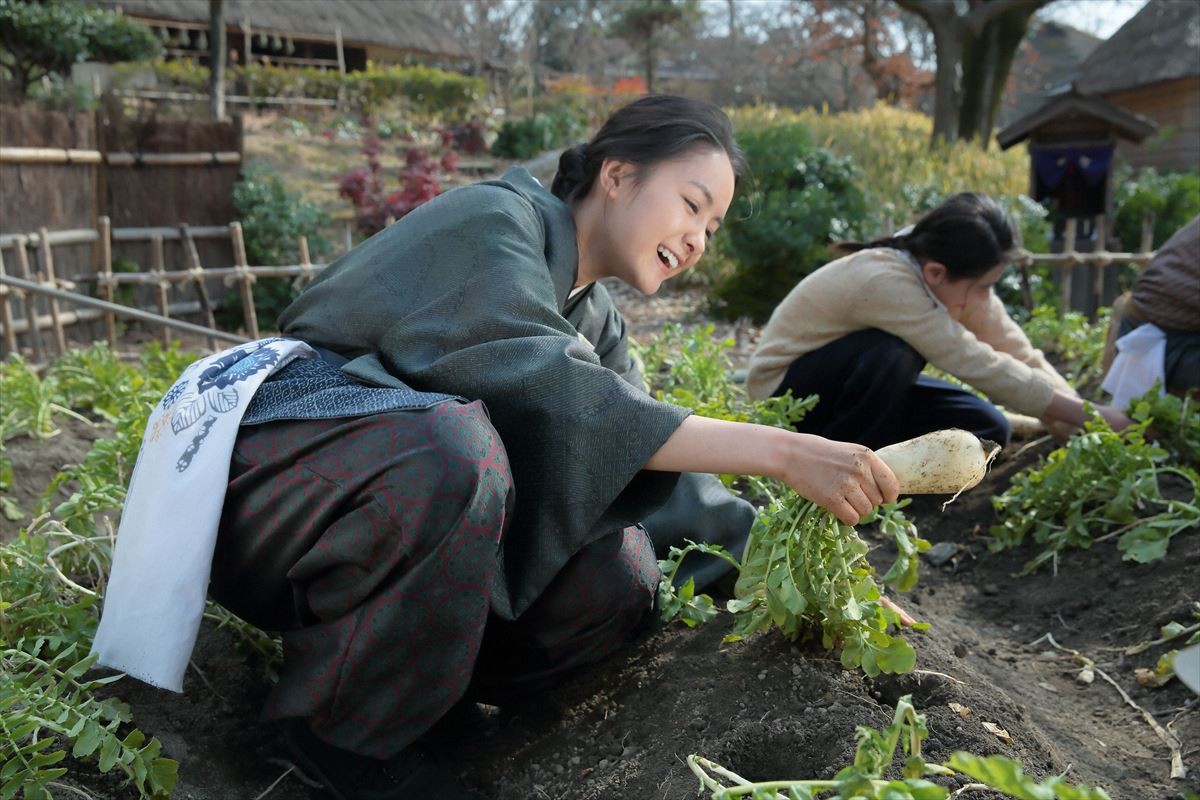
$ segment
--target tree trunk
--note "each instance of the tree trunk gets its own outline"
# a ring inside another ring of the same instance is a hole
[[[963,40],[959,32],[951,29],[951,25],[939,25],[933,28],[936,56],[935,91],[935,101],[932,140],[952,143],[958,139],[959,101],[960,94],[959,81],[959,71],[962,60]]]
[[[212,118],[217,121],[224,121],[226,108],[225,93],[225,78],[227,53],[226,32],[224,16],[224,0],[210,0],[210,110]]]
[[[988,149],[997,114],[1013,60],[1026,32],[1032,12],[1024,9],[1015,9],[1001,15],[987,25],[979,37],[969,40],[964,49],[962,98],[959,119],[959,132],[965,138],[978,141],[984,149]]]
[[[646,40],[644,58],[644,62],[647,91],[650,95],[654,93],[654,75],[655,69],[654,46],[654,39],[653,30],[647,34]]]

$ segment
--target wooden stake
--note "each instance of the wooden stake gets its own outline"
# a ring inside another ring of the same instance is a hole
[[[198,298],[205,317],[205,327],[215,330],[217,327],[213,310],[205,282],[204,270],[201,264],[195,244],[187,223],[181,223],[179,227],[183,249],[188,266],[188,270],[195,278]],[[207,345],[211,350],[216,351],[216,342],[212,337],[208,337]]]
[[[293,289],[300,290],[309,284],[314,276],[314,272],[312,268],[308,244],[306,236],[300,235],[298,238],[298,247],[300,259],[300,265],[306,269],[293,281]]]
[[[3,325],[3,337],[5,353],[19,353],[17,345],[9,297],[10,291],[7,285],[0,284],[0,325]],[[4,276],[5,272],[2,250],[0,248],[0,276]]]
[[[1154,214],[1150,213],[1146,213],[1143,218],[1141,229],[1140,252],[1147,255],[1153,251]]]
[[[37,325],[37,317],[34,305],[34,297],[27,294],[24,298],[24,307],[34,361],[40,363],[43,359],[43,355],[40,336],[40,331]],[[31,272],[26,248],[28,240],[24,235],[16,237],[15,248],[17,259],[17,277],[27,281],[33,281],[34,277]]]
[[[1090,317],[1093,322],[1096,318],[1098,311],[1103,302],[1105,279],[1105,263],[1101,260],[1091,265],[1092,277],[1092,285],[1093,307]],[[1106,217],[1102,215],[1097,215],[1094,225],[1096,243],[1095,250],[1098,254],[1107,252],[1106,241]]]
[[[47,227],[39,228],[41,243],[39,250],[42,269],[45,274],[45,284],[53,288],[58,288],[54,270],[52,250],[49,243]],[[49,305],[55,344],[59,355],[64,354],[67,349],[57,298],[51,297],[49,301]]]
[[[154,287],[155,294],[160,316],[170,318],[169,297],[168,292],[170,284],[165,278],[165,256],[164,241],[162,237],[156,235],[151,238],[151,273],[160,277]],[[170,346],[171,340],[171,328],[164,323],[161,327],[161,333],[164,345]]]
[[[1075,252],[1076,238],[1076,228],[1077,220],[1072,217],[1067,220],[1065,225],[1063,251],[1064,260],[1061,267],[1061,276],[1060,285],[1061,293],[1060,316],[1066,314],[1071,307],[1072,270],[1074,259],[1078,256]]]
[[[256,311],[253,294],[253,285],[255,278],[251,273],[243,271],[249,266],[244,241],[242,227],[240,222],[235,221],[228,224],[230,233],[235,263],[235,267],[241,270],[237,278],[243,307],[243,314],[247,333],[251,340],[256,340],[260,338]]]
[[[105,280],[101,280],[99,287],[102,298],[111,303],[115,301],[115,286],[111,281],[113,273],[111,229],[111,219],[107,216],[101,216],[98,220],[100,232],[100,273]],[[115,349],[117,345],[116,318],[115,314],[107,311],[104,316],[106,336],[111,347]]]

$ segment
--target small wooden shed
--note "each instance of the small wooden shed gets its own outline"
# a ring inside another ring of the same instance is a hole
[[[1028,140],[1030,156],[1030,196],[1047,206],[1057,223],[1073,218],[1090,220],[1098,216],[1111,214],[1113,158],[1119,139],[1139,143],[1157,130],[1155,122],[1122,108],[1099,96],[1080,93],[1073,84],[1065,90],[1051,96],[1039,107],[999,132],[996,139],[1002,150]]]

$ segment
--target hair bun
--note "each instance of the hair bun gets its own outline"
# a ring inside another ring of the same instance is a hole
[[[588,153],[588,144],[585,142],[566,149],[560,156],[558,168],[551,187],[552,194],[564,200],[571,197],[575,189],[587,180],[586,168]]]

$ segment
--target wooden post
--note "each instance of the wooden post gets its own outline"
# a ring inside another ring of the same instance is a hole
[[[102,298],[111,303],[115,302],[115,287],[112,281],[113,271],[111,229],[111,219],[107,216],[100,216],[98,222],[100,237],[99,243],[100,251],[99,273],[102,277],[98,286]],[[116,318],[115,314],[110,311],[104,314],[106,337],[111,347],[115,349],[117,345]]]
[[[1073,217],[1067,219],[1065,226],[1063,250],[1064,260],[1062,264],[1060,287],[1061,291],[1060,316],[1066,314],[1070,309],[1072,281],[1072,270],[1076,256],[1075,252],[1077,219]]]
[[[340,24],[335,24],[335,31],[336,49],[339,74],[344,80],[346,72],[344,49],[341,31]],[[338,88],[336,100],[336,108],[340,111],[345,105],[345,81],[341,80],[338,84]]]
[[[351,222],[345,221],[343,228],[343,253],[350,251],[353,248]]]
[[[307,239],[303,234],[298,237],[298,247],[300,259],[300,264],[304,269],[302,273],[293,281],[293,289],[297,290],[302,289],[310,283],[314,276]]]
[[[341,29],[339,24],[335,24],[335,34],[337,57],[339,72],[343,77],[346,73],[346,67],[344,49]]]
[[[34,305],[34,297],[27,294],[24,299],[24,305],[34,362],[42,362],[43,356],[40,335],[40,331],[37,325],[37,317]],[[19,236],[15,243],[18,277],[27,281],[33,281],[33,276],[30,269],[27,251],[28,239],[24,236]]]
[[[160,316],[166,318],[170,317],[168,292],[170,284],[165,278],[165,262],[164,241],[161,235],[156,234],[151,237],[151,272],[160,278],[155,284],[154,290]],[[170,346],[171,341],[171,328],[164,324],[161,331],[164,345]]]
[[[252,288],[255,278],[251,273],[242,271],[237,278],[243,309],[243,313],[247,334],[252,341],[260,338],[257,317]],[[244,270],[249,266],[244,241],[242,228],[240,222],[235,221],[229,223],[229,227],[234,257],[235,267]]]
[[[1098,260],[1091,265],[1093,306],[1092,312],[1089,316],[1094,321],[1100,308],[1103,303],[1106,266],[1108,262],[1104,260]],[[1106,215],[1099,215],[1095,218],[1094,227],[1096,243],[1094,252],[1107,255],[1106,234]]]
[[[39,229],[39,250],[41,265],[45,275],[45,284],[53,288],[58,288],[54,270],[52,249],[49,243],[49,230],[44,226]],[[48,301],[55,344],[59,355],[65,354],[67,348],[57,298],[51,297]]]
[[[241,25],[243,37],[244,55],[244,66],[249,66],[253,63],[252,48],[252,39],[251,28],[248,18],[244,18]]]
[[[193,237],[187,223],[181,223],[179,227],[181,238],[181,242],[189,272],[195,279],[198,298],[204,317],[206,327],[215,330],[217,327],[212,306],[205,283],[204,271],[200,261]],[[207,345],[211,350],[216,351],[216,340],[208,336]]]
[[[1153,213],[1146,213],[1143,218],[1141,229],[1140,254],[1148,254],[1153,252],[1153,243],[1154,217]]]
[[[3,337],[5,353],[19,353],[13,323],[12,313],[9,299],[10,291],[8,286],[0,283],[0,325],[3,325]],[[2,250],[0,248],[0,276],[5,275],[5,271]]]

